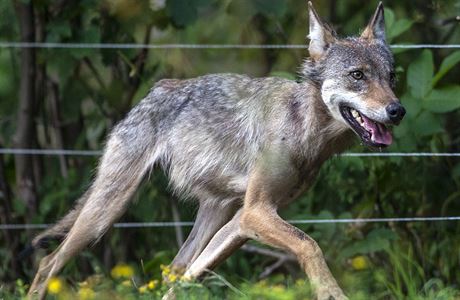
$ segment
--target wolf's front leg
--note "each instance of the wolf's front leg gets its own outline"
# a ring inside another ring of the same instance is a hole
[[[275,209],[266,206],[262,204],[244,210],[242,217],[241,225],[245,233],[252,238],[265,244],[291,252],[296,255],[301,265],[305,271],[317,293],[318,300],[342,300],[347,299],[343,292],[332,275],[326,263],[321,250],[315,241],[301,230],[288,223],[279,217]]]
[[[244,201],[240,224],[241,230],[248,237],[277,248],[293,253],[297,258],[310,280],[313,287],[316,291],[319,300],[342,300],[347,299],[331,273],[326,263],[321,250],[315,241],[302,231],[283,220],[277,213],[278,207],[286,204],[286,197],[291,194],[301,182],[298,178],[302,178],[301,172],[293,161],[289,151],[281,144],[273,144],[270,148],[265,150],[251,173]]]

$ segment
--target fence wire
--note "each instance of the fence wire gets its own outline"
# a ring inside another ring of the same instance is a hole
[[[294,220],[288,220],[289,223],[294,224],[342,224],[365,223],[381,223],[404,222],[428,222],[451,221],[460,221],[460,216],[450,216],[448,217],[408,217],[396,218],[398,217],[390,218],[359,218],[337,219],[316,219]],[[115,228],[156,228],[181,227],[189,227],[193,226],[194,222],[125,222],[123,223],[116,223],[112,226]],[[28,230],[45,229],[52,226],[54,224],[0,224],[0,230]]]
[[[308,48],[308,44],[186,44],[182,43],[162,44],[148,44],[126,43],[67,43],[45,42],[16,42],[4,41],[0,43],[0,48],[36,48],[59,49],[143,49],[223,49],[304,49]],[[460,49],[460,44],[394,44],[389,46],[394,49]]]
[[[100,156],[103,152],[100,150],[78,150],[56,149],[30,149],[8,148],[0,148],[0,154],[4,154],[27,155],[47,155],[52,156],[56,155],[73,156]]]

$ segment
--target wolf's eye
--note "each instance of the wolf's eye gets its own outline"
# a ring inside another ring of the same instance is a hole
[[[358,71],[353,71],[349,74],[356,80],[362,80],[364,77],[364,75],[362,71],[356,70]]]

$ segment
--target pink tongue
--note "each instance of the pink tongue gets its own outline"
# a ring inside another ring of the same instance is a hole
[[[376,143],[387,145],[390,145],[392,142],[392,136],[389,130],[382,124],[373,121],[363,115],[361,115],[361,116],[364,121],[364,125],[365,129],[371,133],[371,140]]]

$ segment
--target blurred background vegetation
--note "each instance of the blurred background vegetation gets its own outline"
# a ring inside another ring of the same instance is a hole
[[[296,79],[298,67],[307,54],[306,49],[104,49],[9,48],[1,47],[0,55],[0,148],[11,148],[100,150],[106,134],[147,92],[156,81],[162,78],[187,78],[215,72],[245,73],[254,76],[279,76]],[[73,43],[232,44],[305,44],[308,26],[306,0],[80,0],[5,0],[0,2],[0,41]],[[312,235],[320,244],[334,273],[350,296],[363,299],[457,299],[460,279],[460,222],[434,222],[300,225],[301,229]],[[449,216],[460,215],[460,159],[453,157],[339,157],[327,162],[313,188],[282,213],[287,219]],[[453,49],[394,49],[398,78],[397,93],[409,112],[401,125],[393,130],[396,140],[389,152],[460,152],[460,51]],[[52,223],[63,215],[88,186],[97,164],[97,157],[85,156],[0,155],[0,223]],[[190,228],[172,228],[113,229],[99,243],[72,261],[61,275],[72,285],[95,273],[109,276],[111,268],[123,262],[133,267],[140,283],[160,277],[160,265],[169,263]],[[291,258],[252,243],[249,248],[239,251],[217,269],[220,284],[205,282],[206,297],[232,298],[242,294],[250,298],[295,299],[308,296],[293,291],[304,276]],[[393,44],[460,44],[460,0],[433,0],[391,1],[384,1],[388,41]],[[189,202],[179,205],[169,192],[165,175],[157,171],[144,183],[128,213],[121,219],[126,222],[192,220],[197,207]],[[37,232],[33,230],[3,230],[0,236],[0,297],[19,297],[36,270],[36,261],[31,257],[18,261],[18,254]],[[326,0],[313,3],[321,15],[332,23],[342,36],[356,34],[362,30],[375,9],[377,1]],[[367,151],[358,144],[352,152]]]

